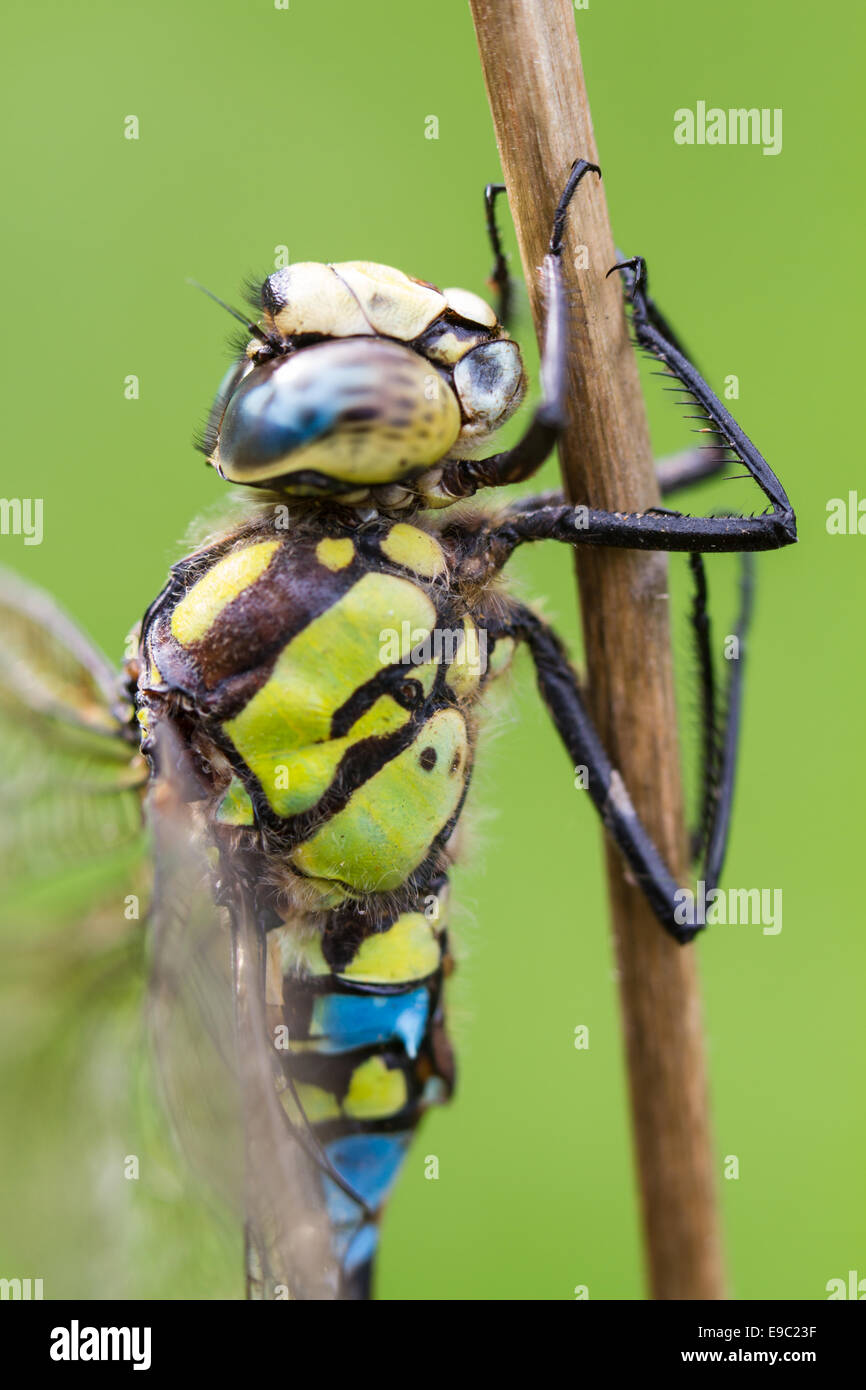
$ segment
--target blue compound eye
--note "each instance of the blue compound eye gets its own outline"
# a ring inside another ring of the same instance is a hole
[[[227,404],[234,394],[245,375],[252,370],[252,364],[246,357],[237,362],[233,363],[224,376],[217,391],[199,446],[209,458],[217,447],[223,418]]]
[[[299,492],[346,491],[356,487],[399,482],[407,473],[443,458],[459,434],[461,421],[457,397],[445,375],[416,351],[386,339],[366,336],[320,342],[253,367],[228,400],[210,461],[229,481]]]
[[[229,400],[223,419],[219,439],[219,457],[221,469],[227,477],[237,481],[257,481],[272,468],[304,445],[322,438],[334,426],[337,416],[337,404],[326,380],[308,379],[300,391],[293,359],[277,359],[256,368],[240,385]]]

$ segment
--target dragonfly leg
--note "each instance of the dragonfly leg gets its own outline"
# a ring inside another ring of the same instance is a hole
[[[510,329],[512,320],[514,282],[509,270],[496,217],[496,198],[507,191],[504,184],[491,183],[486,185],[484,195],[486,227],[488,238],[494,259],[488,283],[493,289],[496,295],[495,308],[498,320],[506,329]]]
[[[543,397],[522,437],[513,448],[485,459],[452,461],[443,466],[442,487],[454,498],[472,496],[479,488],[509,484],[530,477],[551,454],[565,422],[565,401],[568,352],[568,306],[562,278],[561,263],[565,219],[568,207],[582,179],[591,171],[601,175],[598,166],[578,159],[573,165],[555,213],[548,251],[541,266],[546,310],[541,368]],[[494,282],[501,254],[497,231],[495,241],[491,238],[497,260],[494,270]],[[495,222],[488,220],[488,228],[495,227]]]
[[[663,927],[682,945],[692,939],[701,926],[689,924],[682,909],[687,899],[637,813],[621,776],[612,766],[585,703],[580,687],[559,637],[543,620],[523,605],[513,605],[509,634],[527,644],[534,662],[539,690],[574,766],[586,769],[587,789],[603,821]],[[708,800],[711,806],[701,878],[708,892],[715,888],[722,866],[729,831],[739,726],[742,667],[738,661],[730,676],[725,724],[720,740],[716,789]],[[744,637],[751,610],[751,588],[744,591],[739,623],[740,637]]]
[[[707,599],[708,592],[703,557],[695,552],[688,556],[694,587],[690,618],[699,670],[702,735],[701,768],[701,799],[698,821],[690,836],[691,853],[695,860],[706,851],[708,872],[715,881],[719,876],[729,830],[741,711],[746,641],[753,610],[755,558],[747,552],[740,556],[740,606],[733,633],[726,639],[726,656],[729,666],[722,703],[722,722],[718,720],[713,646]]]
[[[501,568],[519,545],[530,542],[552,540],[574,545],[671,552],[727,553],[760,551],[779,548],[796,542],[797,536],[793,512],[772,511],[756,516],[733,515],[727,512],[708,517],[685,515],[678,511],[656,506],[643,513],[611,512],[585,506],[561,503],[537,507],[517,505],[506,512],[503,520],[483,533],[487,557],[493,570]],[[479,533],[475,550],[482,547],[482,537]]]
[[[706,471],[713,472],[729,451],[758,484],[770,504],[770,510],[758,516],[689,516],[655,507],[641,514],[565,505],[511,512],[504,525],[512,527],[513,545],[535,539],[556,539],[570,543],[672,551],[741,551],[771,549],[791,544],[797,540],[796,520],[791,504],[777,476],[689,359],[655,303],[648,297],[646,264],[640,256],[612,267],[622,273],[632,312],[632,325],[638,345],[662,363],[667,374],[697,407],[706,423],[701,432],[712,436]],[[575,165],[556,215],[550,249],[544,263],[547,314],[542,361],[544,397],[522,439],[510,450],[485,460],[459,460],[445,467],[442,483],[453,496],[471,496],[478,488],[512,483],[529,477],[549,454],[564,423],[565,370],[567,353],[567,318],[560,266],[562,228],[568,201],[581,177],[592,167],[581,160]],[[700,465],[694,460],[668,480],[668,490],[702,475]]]
[[[717,704],[706,574],[702,553],[693,550],[688,556],[693,583],[693,598],[689,616],[699,671],[702,733],[701,808],[698,824],[691,836],[692,851],[696,856],[705,842],[711,806],[717,787],[719,732],[717,724]],[[751,609],[751,596],[754,585],[754,558],[749,551],[740,553],[740,582],[743,610],[736,630],[737,646],[741,649]],[[522,499],[509,508],[505,518],[533,517],[540,511],[566,507],[561,494],[552,492],[529,499]],[[677,488],[708,476],[703,458],[698,459],[690,452],[671,460],[670,477],[676,477]],[[500,556],[495,553],[503,530],[508,530],[507,521],[497,527],[492,538],[481,532],[473,539],[473,547],[484,572],[488,574],[491,564],[494,571],[499,567]],[[735,659],[729,674],[726,696],[728,704],[738,695],[742,667]]]
[[[723,703],[722,719],[713,748],[705,746],[703,777],[703,805],[701,821],[692,841],[694,855],[704,851],[704,881],[715,884],[720,876],[729,837],[737,761],[747,638],[754,608],[754,557],[747,553],[741,556],[740,589],[740,604],[728,656],[729,666]],[[706,638],[702,637],[702,609],[705,614],[706,588],[699,585],[692,612],[692,622],[696,635],[703,678],[712,663],[709,645],[709,623],[705,626]],[[716,721],[712,704],[704,700],[704,730],[716,730]]]

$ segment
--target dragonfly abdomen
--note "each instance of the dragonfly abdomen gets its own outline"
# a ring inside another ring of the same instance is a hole
[[[280,1099],[293,1126],[309,1125],[325,1159],[343,1179],[344,1189],[323,1172],[321,1179],[332,1228],[334,1248],[342,1273],[343,1297],[366,1297],[381,1211],[406,1156],[413,1131],[426,1107],[449,1099],[454,1077],[452,1055],[444,1029],[442,985],[452,965],[441,915],[444,880],[413,910],[398,912],[375,931],[369,917],[351,908],[329,913],[318,930],[300,945],[297,922],[278,927],[269,932],[268,985],[268,1023],[282,1052],[285,1083]]]

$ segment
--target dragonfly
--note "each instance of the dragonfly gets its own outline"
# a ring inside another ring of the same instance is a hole
[[[590,717],[582,685],[556,632],[500,579],[517,547],[542,541],[688,553],[695,591],[691,615],[701,670],[703,795],[692,847],[708,890],[721,874],[731,817],[746,638],[752,607],[752,554],[796,541],[795,514],[776,475],[694,366],[650,294],[642,257],[617,262],[636,340],[705,420],[713,445],[679,455],[658,470],[663,496],[701,481],[737,460],[768,502],[762,514],[694,516],[663,507],[631,515],[575,506],[555,492],[484,506],[474,496],[530,479],[550,455],[565,424],[570,325],[561,267],[565,223],[580,183],[598,167],[577,159],[564,183],[545,259],[541,397],[513,448],[489,453],[490,441],[522,404],[527,382],[519,346],[509,332],[512,284],[497,222],[498,184],[484,190],[495,303],[369,262],[289,263],[264,279],[250,317],[226,304],[245,332],[212,410],[201,448],[220,477],[243,490],[243,510],[177,563],[139,625],[119,673],[49,596],[8,575],[0,587],[5,639],[0,666],[0,701],[13,816],[4,847],[24,865],[36,826],[51,820],[68,855],[79,853],[73,828],[104,847],[135,841],[145,821],[156,871],[149,918],[149,1024],[164,1101],[189,1160],[241,1204],[249,1298],[369,1299],[381,1217],[422,1114],[451,1097],[456,1072],[446,1024],[445,985],[452,968],[447,897],[485,696],[521,645],[529,649],[540,695],[573,765],[586,768],[589,796],[664,930],[685,945],[700,928],[677,920],[678,883],[637,813]],[[737,551],[742,567],[737,628],[741,654],[720,690],[714,675],[703,554]]]

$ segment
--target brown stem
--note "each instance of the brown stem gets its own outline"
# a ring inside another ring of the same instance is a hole
[[[724,1297],[724,1272],[716,1204],[695,947],[679,947],[665,934],[633,883],[615,846],[607,841],[608,874],[650,1287],[657,1299],[712,1299]],[[636,806],[673,869],[685,883],[686,856],[669,629],[666,558],[659,554],[587,549],[576,554],[592,711],[613,763],[621,770]],[[538,273],[546,248],[555,205],[574,158],[597,159],[572,6],[565,0],[470,0],[507,189],[538,331],[542,312]],[[571,500],[602,508],[638,511],[658,503],[659,498],[635,357],[629,342],[619,277],[604,278],[616,259],[602,184],[590,174],[583,182],[569,212],[564,261],[566,288],[572,306],[569,425],[559,450],[565,486]],[[582,247],[587,248],[588,268],[581,268]]]

